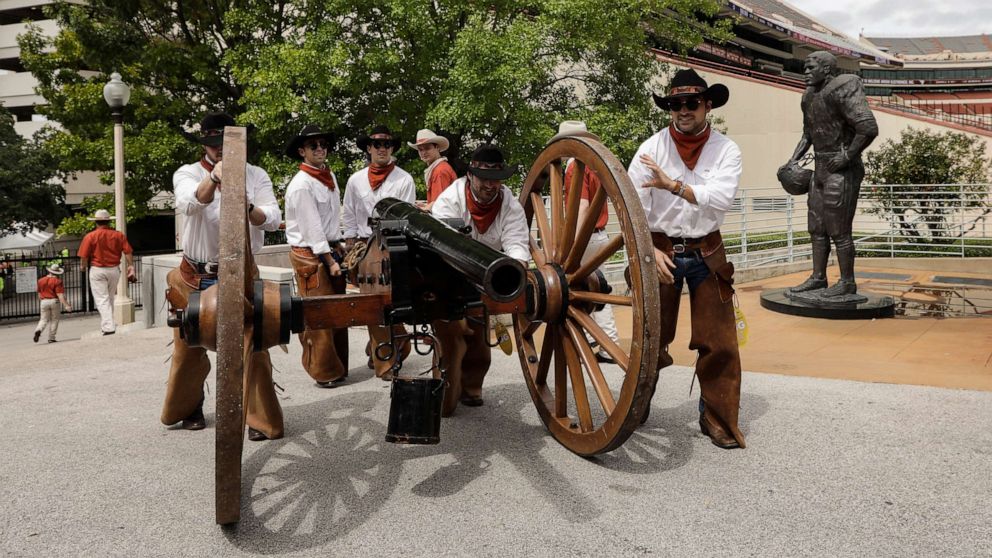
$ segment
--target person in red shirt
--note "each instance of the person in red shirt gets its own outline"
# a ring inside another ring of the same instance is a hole
[[[87,271],[91,290],[97,308],[101,317],[101,330],[104,336],[114,334],[116,329],[113,317],[113,306],[120,276],[120,264],[122,253],[125,257],[127,264],[126,272],[129,280],[134,278],[134,270],[132,249],[124,234],[110,227],[110,220],[115,218],[106,210],[101,209],[96,211],[94,216],[88,219],[96,222],[96,228],[85,236],[78,251],[82,271]]]
[[[594,228],[581,262],[585,263],[590,258],[597,253],[599,249],[608,243],[609,238],[605,230],[609,219],[607,202],[603,206]],[[594,171],[586,167],[584,172],[578,218],[580,223],[584,220],[590,203],[594,195],[601,186],[601,181]],[[587,137],[601,142],[599,137],[588,131],[585,123],[581,121],[563,121],[559,126],[559,131],[548,143],[566,136]],[[591,314],[595,321],[614,342],[618,342],[619,338],[615,323],[612,306],[607,304],[604,309]],[[566,169],[564,177],[565,194],[567,198],[575,167],[573,159],[566,162]],[[615,360],[603,349],[599,348],[595,356],[600,363],[615,364]],[[590,335],[589,340],[593,342]]]
[[[444,137],[436,134],[428,129],[423,129],[417,132],[416,143],[408,143],[409,146],[417,150],[420,158],[427,166],[424,176],[425,184],[427,188],[427,202],[418,202],[418,206],[425,211],[429,211],[440,194],[459,177],[445,157],[441,156],[441,152],[446,151],[449,147],[449,141]]]
[[[37,281],[37,293],[40,300],[40,319],[33,335],[33,341],[37,343],[45,329],[49,327],[48,340],[49,344],[56,342],[56,336],[60,318],[60,311],[59,304],[67,310],[71,312],[71,306],[65,298],[63,283],[60,278],[64,270],[57,264],[53,264],[47,267],[48,274]]]

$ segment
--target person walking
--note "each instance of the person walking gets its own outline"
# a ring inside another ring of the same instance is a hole
[[[40,300],[40,318],[33,335],[33,340],[36,344],[47,327],[48,329],[48,343],[55,343],[62,308],[70,312],[72,308],[65,298],[64,285],[60,277],[64,271],[58,264],[50,264],[47,269],[48,274],[37,281],[37,293]]]
[[[135,277],[132,248],[124,234],[110,227],[110,220],[115,219],[106,209],[99,209],[88,220],[95,221],[96,229],[85,235],[78,251],[82,271],[88,272],[88,277],[95,304],[101,318],[100,328],[104,336],[116,333],[113,311],[114,299],[116,295],[120,276],[120,262],[123,253],[127,263],[126,272],[129,281]]]

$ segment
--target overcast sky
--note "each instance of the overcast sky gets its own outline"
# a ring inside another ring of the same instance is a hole
[[[785,0],[790,4],[856,39],[861,29],[867,37],[914,37],[972,35],[992,33],[992,0],[958,0],[942,2],[917,0]]]

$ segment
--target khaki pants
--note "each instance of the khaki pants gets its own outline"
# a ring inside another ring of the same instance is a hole
[[[44,332],[45,328],[49,326],[48,340],[55,341],[60,318],[61,308],[61,302],[57,299],[42,299],[40,302],[40,318],[35,331],[38,332]]]
[[[302,366],[316,382],[327,382],[348,376],[348,328],[338,329],[306,330],[298,335],[303,349]],[[346,281],[344,276],[332,277],[323,262],[316,257],[309,257],[292,250],[289,255],[294,270],[297,287],[301,297],[311,297],[345,293]]]
[[[191,415],[201,404],[204,397],[203,384],[210,370],[210,363],[205,349],[191,347],[181,338],[178,327],[174,332],[174,342],[170,373],[161,418],[163,424],[172,425]],[[246,421],[248,426],[260,431],[270,439],[282,438],[284,431],[283,416],[272,382],[271,362],[267,351],[250,353],[249,361],[245,366],[245,379]],[[195,290],[183,280],[179,268],[168,273],[167,280],[170,291],[167,298],[174,307],[185,307],[188,303],[189,294]]]
[[[445,392],[441,415],[445,417],[452,415],[462,397],[481,397],[483,383],[491,363],[491,350],[486,341],[488,333],[488,325],[469,323],[463,319],[453,321],[437,320],[433,323],[434,331],[440,343],[441,355],[441,366],[446,369],[447,386]],[[440,377],[439,372],[435,369],[435,377]]]
[[[88,275],[90,284],[90,288],[94,298],[95,305],[101,317],[101,332],[114,332],[116,328],[113,317],[113,307],[120,276],[120,267],[90,267]]]

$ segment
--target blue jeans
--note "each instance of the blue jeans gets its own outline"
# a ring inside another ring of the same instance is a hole
[[[201,278],[199,284],[199,290],[205,290],[211,286],[217,283],[217,278]]]
[[[677,291],[681,292],[683,288],[683,284],[687,283],[691,294],[710,275],[710,271],[704,262],[701,256],[696,252],[691,253],[675,254],[673,261],[677,267],[672,271],[675,278],[674,286]],[[702,397],[700,397],[698,405],[699,414],[702,414],[705,408]]]

